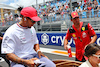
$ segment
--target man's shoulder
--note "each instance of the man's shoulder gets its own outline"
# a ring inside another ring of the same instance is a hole
[[[88,22],[83,22],[83,26],[89,25],[88,24]]]
[[[15,24],[11,26],[4,32],[8,34],[9,33],[13,33],[15,31],[16,25],[17,24]]]
[[[71,33],[74,33],[75,31],[72,26],[69,28],[69,32]]]

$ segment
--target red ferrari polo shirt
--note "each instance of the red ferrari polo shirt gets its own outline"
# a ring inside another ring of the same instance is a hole
[[[84,55],[84,48],[88,43],[89,45],[89,43],[91,40],[91,36],[95,35],[96,34],[94,30],[90,24],[90,23],[83,22],[85,23],[81,22],[80,21],[80,26],[79,31],[76,29],[74,25],[72,25],[72,28],[69,28],[66,34],[66,35],[65,39],[70,40],[72,36],[75,42],[76,52],[76,58],[81,61],[82,61],[82,59]]]

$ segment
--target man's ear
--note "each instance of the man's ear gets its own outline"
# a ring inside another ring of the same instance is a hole
[[[26,18],[24,18],[24,21],[26,21]]]

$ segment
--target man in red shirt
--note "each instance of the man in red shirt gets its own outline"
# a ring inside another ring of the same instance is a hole
[[[87,45],[91,43],[94,43],[96,41],[97,37],[97,36],[94,30],[90,24],[91,23],[81,22],[80,22],[78,13],[76,12],[72,12],[70,16],[71,16],[71,21],[73,22],[73,26],[72,24],[71,28],[68,29],[67,32],[64,42],[64,49],[67,50],[68,50],[67,43],[68,45],[68,40],[72,39],[71,38],[72,36],[75,42],[76,52],[76,59],[74,60],[79,61],[83,62],[86,61],[86,57],[84,55],[84,50],[86,46]],[[92,36],[92,40],[91,38]]]

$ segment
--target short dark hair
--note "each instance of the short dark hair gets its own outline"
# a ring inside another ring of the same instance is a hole
[[[22,12],[20,11],[24,8],[20,6],[16,9],[20,12]],[[24,16],[20,14],[20,17],[22,17]]]
[[[70,19],[72,19],[72,17],[70,13],[69,16],[70,14]]]
[[[93,55],[94,54],[98,51],[100,50],[100,46],[94,43],[87,45],[86,49],[85,50],[85,54],[84,52],[85,56],[87,56],[88,57]]]
[[[24,8],[20,6],[16,9],[19,11],[19,12]]]

